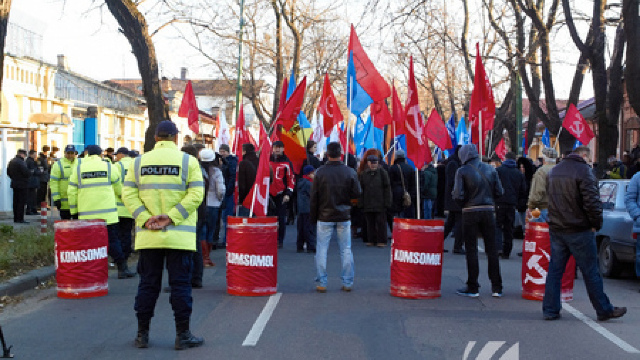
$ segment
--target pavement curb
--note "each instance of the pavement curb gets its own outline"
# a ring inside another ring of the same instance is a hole
[[[13,278],[1,284],[0,285],[0,296],[13,296],[18,295],[28,290],[34,289],[37,286],[55,276],[56,271],[54,265],[52,265],[33,270],[25,274]]]

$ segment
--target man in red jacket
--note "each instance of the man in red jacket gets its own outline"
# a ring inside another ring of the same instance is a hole
[[[269,190],[271,202],[269,210],[269,216],[278,216],[278,248],[282,248],[286,230],[287,204],[291,198],[295,184],[295,176],[292,163],[284,153],[284,145],[282,141],[275,141],[272,146],[272,154],[270,158],[270,163],[273,173],[273,179],[270,185]]]

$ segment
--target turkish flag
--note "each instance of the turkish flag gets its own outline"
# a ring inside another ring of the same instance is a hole
[[[471,135],[473,143],[479,146],[479,141],[481,138],[483,142],[488,133],[493,128],[495,115],[495,103],[491,85],[485,71],[479,51],[479,45],[476,43],[476,53],[477,51],[475,66],[474,87],[471,98],[469,108],[469,115],[472,131]],[[482,134],[479,134],[479,124],[478,120],[480,115],[482,111]]]
[[[328,74],[325,73],[325,75],[322,94],[317,109],[323,117],[324,136],[327,137],[330,135],[333,126],[343,121],[343,116],[340,111],[338,104],[331,87]]]
[[[351,25],[351,30],[348,48],[349,52],[353,54],[353,61],[356,72],[356,80],[358,83],[371,98],[374,102],[382,100],[390,96],[391,92],[387,83],[377,70],[365,52],[358,38],[353,25]]]
[[[190,80],[187,83],[180,107],[179,106],[178,116],[182,117],[186,117],[188,120],[188,125],[191,130],[197,134],[199,134],[199,111],[197,105],[196,99],[192,88],[192,84]]]
[[[253,212],[258,216],[266,216],[268,208],[269,198],[270,170],[270,165],[269,161],[272,145],[266,132],[261,126],[260,139],[262,149],[260,153],[259,164],[254,185],[246,197],[242,205],[246,208],[249,209],[253,208]]]
[[[374,102],[371,107],[371,116],[373,120],[373,124],[375,128],[383,129],[385,125],[389,125],[392,124],[393,120],[390,113],[388,106],[384,100],[379,100],[381,101]]]
[[[393,88],[392,104],[393,106],[393,122],[395,125],[395,136],[399,136],[405,134],[405,125],[404,127],[405,119],[405,112],[401,102],[394,85]]]
[[[497,145],[494,151],[499,157],[502,160],[504,160],[507,153],[507,149],[506,147],[504,138],[503,137]]]
[[[565,116],[562,126],[566,129],[582,144],[587,145],[591,140],[594,136],[593,132],[584,118],[573,104],[570,104]]]
[[[423,126],[422,117],[420,111],[417,88],[414,73],[413,60],[411,56],[410,60],[409,73],[408,94],[405,109],[405,125],[406,133],[407,157],[412,160],[414,164],[418,169],[422,168],[425,161],[424,150],[425,144],[423,136]]]
[[[285,103],[283,107],[279,109],[277,116],[277,121],[281,123],[285,130],[289,131],[293,125],[294,125],[301,110],[304,99],[304,96],[306,88],[306,76],[300,83],[296,88],[290,98]]]
[[[438,112],[434,108],[431,113],[428,119],[425,130],[427,138],[429,139],[441,149],[449,149],[453,147],[451,143],[451,139],[444,123]]]

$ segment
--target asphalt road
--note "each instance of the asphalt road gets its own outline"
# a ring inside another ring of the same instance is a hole
[[[501,261],[505,297],[498,299],[491,297],[486,262],[481,253],[480,298],[473,299],[457,296],[454,291],[464,285],[466,270],[465,257],[448,253],[443,258],[442,298],[427,300],[412,300],[393,297],[389,293],[390,248],[365,247],[360,239],[353,240],[356,277],[352,293],[340,291],[340,265],[336,242],[332,242],[328,260],[329,281],[327,294],[316,293],[313,280],[315,271],[313,254],[295,253],[295,227],[290,226],[284,248],[278,254],[278,295],[267,297],[240,297],[227,295],[223,249],[211,254],[217,267],[205,269],[204,289],[194,290],[194,308],[191,327],[194,334],[205,337],[205,346],[180,352],[173,350],[175,331],[167,293],[161,294],[151,326],[150,349],[136,349],[133,344],[137,326],[133,306],[138,279],[116,280],[114,271],[110,272],[109,296],[78,300],[58,299],[54,289],[36,291],[21,304],[6,309],[0,316],[0,324],[16,358],[27,359],[384,359],[640,359],[640,322],[639,281],[631,277],[605,281],[605,289],[614,305],[628,307],[629,313],[621,319],[594,324],[595,315],[581,279],[576,281],[574,299],[569,304],[575,315],[564,309],[561,321],[542,321],[541,302],[521,299],[521,257]],[[249,335],[259,318],[266,320],[263,332]],[[451,238],[444,243],[450,250],[453,243]],[[522,249],[521,241],[516,240],[515,249]],[[256,345],[245,346],[252,339]]]

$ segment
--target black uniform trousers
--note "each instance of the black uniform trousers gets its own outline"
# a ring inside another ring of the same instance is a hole
[[[466,252],[466,258],[468,274],[467,286],[469,291],[474,292],[478,292],[479,287],[478,278],[479,274],[478,253],[478,233],[480,233],[484,239],[485,251],[488,262],[488,272],[492,285],[492,292],[502,292],[502,282],[498,255],[496,247],[495,236],[495,219],[493,210],[483,211],[462,211],[462,225],[464,228],[464,236]]]
[[[134,219],[125,217],[119,217],[119,221],[117,225],[117,235],[120,242],[123,255],[127,260],[132,252],[132,233],[134,225]]]
[[[154,315],[154,309],[161,290],[163,269],[166,263],[171,291],[170,301],[174,314],[174,318],[177,323],[189,320],[192,312],[192,288],[191,281],[193,262],[193,251],[166,249],[140,249],[137,269],[140,279],[134,307],[138,320],[149,321]]]
[[[31,189],[21,188],[13,188],[13,208],[14,222],[23,222],[25,214],[25,207],[27,202],[28,192]]]

